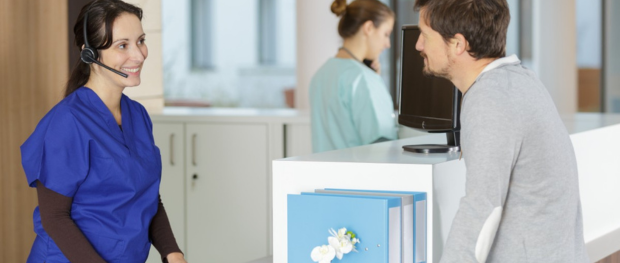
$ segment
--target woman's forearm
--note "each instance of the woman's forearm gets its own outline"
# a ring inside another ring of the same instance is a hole
[[[102,257],[98,254],[85,236],[72,219],[71,214],[72,198],[67,197],[53,191],[45,187],[41,182],[37,181],[37,191],[41,221],[43,227],[45,231],[55,243],[69,261],[79,263],[84,262],[105,263]]]
[[[152,241],[153,245],[158,251],[164,261],[169,254],[177,252],[182,254],[182,253],[177,243],[171,228],[167,215],[160,197],[159,201],[158,210],[151,223],[149,230],[149,234]]]

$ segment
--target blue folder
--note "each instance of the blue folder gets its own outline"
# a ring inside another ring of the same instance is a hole
[[[427,259],[427,225],[426,221],[427,217],[426,209],[426,192],[394,191],[372,190],[346,189],[341,189],[327,188],[323,190],[321,189],[314,190],[318,192],[333,193],[360,194],[373,194],[382,195],[386,194],[394,196],[395,195],[408,195],[412,197],[414,206],[413,207],[413,215],[408,215],[403,212],[403,223],[408,221],[407,216],[413,219],[413,226],[409,226],[403,225],[403,263],[426,263]],[[406,205],[406,200],[404,197],[402,201],[403,209]],[[406,231],[413,232],[411,233],[405,233]],[[409,251],[407,248],[412,246]]]
[[[381,197],[359,196],[336,195],[309,193],[303,193],[299,195],[288,195],[288,262],[303,263],[313,263],[310,254],[315,246],[328,245],[329,229],[337,230],[344,227],[354,232],[361,241],[356,247],[358,252],[351,252],[345,255],[341,261],[334,257],[334,262],[351,263],[400,263],[400,198],[394,197]],[[398,249],[396,253],[390,250],[390,244]]]

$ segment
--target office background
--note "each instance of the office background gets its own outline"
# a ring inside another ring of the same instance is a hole
[[[150,53],[143,72],[143,84],[127,91],[128,95],[144,104],[151,113],[161,112],[165,105],[190,105],[195,106],[279,108],[293,106],[299,109],[308,109],[307,90],[312,73],[341,45],[335,29],[338,19],[327,9],[332,0],[256,0],[232,1],[226,0],[130,0],[144,9],[143,26],[147,34]],[[72,42],[71,29],[79,8],[89,1],[77,0],[0,0],[0,124],[0,225],[0,257],[7,262],[24,262],[33,240],[32,212],[37,203],[35,191],[26,185],[20,161],[19,147],[32,131],[42,116],[61,99],[69,69],[77,61]],[[509,0],[513,16],[508,43],[509,53],[517,53],[524,62],[538,73],[553,97],[561,113],[568,114],[578,111],[620,112],[620,53],[612,47],[620,41],[620,19],[610,15],[620,11],[620,4],[613,0]],[[381,61],[385,70],[383,76],[394,94],[397,37],[399,30],[394,30],[393,48],[383,54]],[[411,12],[412,0],[386,1],[396,9],[400,23],[414,23],[417,17]],[[295,95],[292,103],[286,104],[286,98],[293,90]],[[196,43],[205,43],[206,47],[197,50]]]

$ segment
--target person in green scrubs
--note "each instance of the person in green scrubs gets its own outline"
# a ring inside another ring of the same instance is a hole
[[[331,7],[332,12],[341,17],[338,28],[339,35],[343,38],[343,44],[334,58],[330,58],[314,75],[310,84],[310,93],[312,140],[313,153],[353,147],[383,141],[397,139],[393,102],[386,86],[380,76],[380,66],[378,59],[381,52],[385,49],[390,47],[390,38],[395,16],[393,11],[384,4],[377,0],[356,0],[347,5],[346,0],[335,0]]]

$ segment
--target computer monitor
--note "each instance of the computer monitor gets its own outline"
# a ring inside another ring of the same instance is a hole
[[[401,51],[399,89],[399,113],[398,120],[400,124],[414,129],[431,133],[446,133],[447,144],[403,145],[404,150],[421,153],[437,153],[456,152],[460,151],[460,123],[459,119],[460,111],[461,93],[450,81],[443,78],[427,76],[423,73],[424,59],[415,48],[420,32],[418,25],[404,25],[401,32]]]

